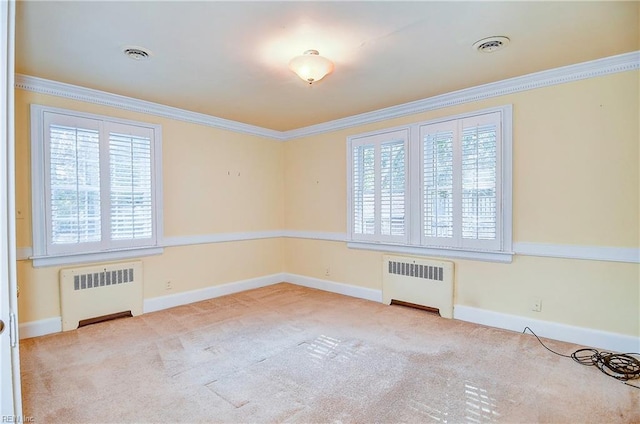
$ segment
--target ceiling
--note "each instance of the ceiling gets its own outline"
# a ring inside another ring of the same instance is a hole
[[[512,77],[632,51],[640,49],[640,2],[401,2],[397,1],[345,2],[186,2],[182,1],[102,2],[18,1],[16,15],[16,72],[140,99],[280,131],[300,128]],[[315,49],[335,63],[335,71],[310,87],[287,68],[290,59],[308,49]],[[476,52],[471,45],[479,39],[503,34],[512,40],[507,48],[489,54]],[[153,52],[150,61],[135,61],[122,54],[124,46],[141,46]]]

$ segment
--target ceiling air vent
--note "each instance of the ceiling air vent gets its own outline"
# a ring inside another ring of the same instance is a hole
[[[479,40],[473,44],[474,49],[480,52],[485,53],[491,53],[501,49],[505,47],[509,44],[510,40],[509,38],[502,36],[494,36]]]
[[[124,48],[123,53],[131,59],[140,61],[141,60],[147,60],[151,57],[151,52],[145,49],[138,47],[128,47]]]

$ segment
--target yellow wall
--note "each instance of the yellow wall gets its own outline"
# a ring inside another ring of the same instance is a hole
[[[163,128],[164,225],[166,237],[288,229],[286,230],[346,233],[346,137],[358,133],[506,104],[514,104],[513,227],[515,243],[529,242],[565,245],[639,248],[640,244],[640,169],[639,72],[633,71],[558,85],[284,142],[54,97],[16,89],[18,247],[31,246],[29,155],[29,103],[36,103],[161,124]],[[622,334],[640,336],[640,289],[638,264],[517,256],[510,265],[456,259],[456,304]],[[374,289],[381,289],[381,253],[347,248],[345,243],[304,239],[271,239],[166,248],[164,255],[145,258],[145,299],[284,271]],[[56,267],[34,269],[29,261],[20,261],[18,268],[20,289],[20,321],[26,322],[60,316]],[[542,298],[542,313],[531,312],[531,297]],[[165,290],[166,281],[172,281],[173,291]]]
[[[513,223],[514,241],[569,245],[638,248],[640,230],[639,139],[639,72],[633,71],[543,88],[300,139],[285,143],[285,227],[290,230],[346,232],[346,137],[357,133],[512,103],[514,116],[513,149]],[[639,268],[637,264],[516,256],[511,264],[456,260],[456,303],[498,312],[630,335],[640,335],[640,297]],[[377,289],[381,288],[381,253],[348,249],[344,243],[323,241],[287,239],[285,243],[285,268],[288,272]],[[531,297],[542,298],[542,313],[531,312]],[[330,268],[330,277],[326,277],[326,268]]]
[[[31,247],[31,215],[29,105],[33,103],[128,119],[161,124],[163,133],[163,165],[164,231],[165,238],[222,233],[279,230],[283,229],[283,144],[277,141],[179,121],[20,90],[16,90],[16,201],[18,210],[17,229],[18,247]],[[271,239],[166,248],[163,255],[144,258],[145,283],[144,288],[145,298],[149,298],[283,272],[282,239]],[[25,322],[60,316],[58,288],[58,267],[33,268],[30,261],[19,261],[18,270],[20,321]],[[166,281],[171,281],[172,291],[166,291]]]

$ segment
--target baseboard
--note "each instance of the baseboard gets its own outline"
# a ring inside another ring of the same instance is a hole
[[[631,336],[523,317],[462,305],[454,305],[454,318],[465,321],[509,330],[521,332],[528,326],[541,337],[569,342],[588,347],[594,347],[616,352],[640,352],[640,338]],[[207,288],[147,299],[144,300],[143,312],[147,313],[209,299],[284,282],[382,303],[382,291],[338,282],[289,273],[278,273],[267,276],[244,280]],[[55,317],[19,324],[20,339],[35,337],[62,331],[61,317]]]
[[[331,292],[378,302],[382,302],[382,291],[374,289],[367,288],[321,279],[288,273],[284,273],[283,280],[297,285]]]
[[[196,302],[248,290],[267,286],[285,281],[285,273],[279,273],[266,276],[234,282],[216,286],[207,287],[202,289],[184,292],[163,296],[145,299],[143,306],[143,312],[147,313]]]
[[[454,318],[461,320],[504,329],[522,332],[525,327],[530,327],[538,336],[577,344],[587,347],[593,347],[609,351],[626,353],[631,352],[640,352],[640,338],[621,334],[563,324],[496,312],[462,305],[454,305]]]
[[[54,317],[35,321],[27,322],[19,325],[19,333],[20,339],[25,339],[60,332],[62,331],[62,321],[61,317]]]

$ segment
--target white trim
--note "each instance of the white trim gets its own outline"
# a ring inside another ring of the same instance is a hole
[[[19,311],[17,293],[16,250],[16,160],[15,89],[13,91],[15,70],[16,24],[16,2],[11,1],[0,4],[0,43],[2,47],[0,71],[0,163],[3,169],[0,178],[0,238],[2,242],[0,246],[1,269],[0,274],[0,320],[7,326],[0,338],[0,416],[13,418],[22,416],[22,396],[19,347],[18,339],[20,331],[16,324]]]
[[[335,131],[348,128],[425,112],[452,106],[525,91],[616,73],[640,69],[640,51],[636,51],[618,55],[534,73],[465,89],[369,112],[314,125],[283,132],[281,136],[284,141],[288,140]]]
[[[214,243],[228,242],[249,240],[275,238],[283,237],[284,231],[280,230],[270,230],[268,231],[245,232],[231,233],[207,234],[203,235],[185,236],[165,237],[163,241],[163,246],[168,247]]]
[[[520,332],[527,326],[534,330],[539,336],[579,344],[585,346],[602,348],[618,352],[640,352],[640,338],[631,336],[540,320],[497,312],[461,305],[454,305],[454,319]],[[148,313],[200,301],[284,282],[382,303],[382,290],[374,289],[289,273],[278,273],[265,276],[164,296],[146,299],[144,301],[143,313]],[[54,317],[20,324],[20,338],[27,338],[45,335],[62,331],[61,317]]]
[[[125,110],[147,114],[226,130],[280,140],[284,140],[282,132],[199,113],[142,100],[78,86],[21,74],[15,74],[15,88],[96,104],[113,107]]]
[[[283,276],[284,280],[283,281],[306,287],[340,294],[353,297],[364,299],[381,303],[382,301],[382,291],[377,289],[373,289],[327,280],[320,279],[296,274],[284,273]]]
[[[502,213],[501,215],[502,223],[500,227],[502,234],[502,251],[513,252],[513,153],[513,105],[511,104],[503,108],[502,115],[502,143],[501,147],[502,151],[502,160],[501,164],[502,170],[502,177],[501,182],[502,186],[501,193],[502,200],[501,201]]]
[[[285,281],[285,273],[279,273],[261,277],[238,281],[220,285],[212,286],[201,289],[178,293],[164,296],[145,299],[143,306],[143,313],[147,313],[214,298],[244,291],[276,284]]]
[[[621,262],[630,263],[640,263],[640,249],[636,248],[609,247],[601,246],[564,245],[540,243],[519,242],[514,244],[514,250],[516,254],[521,255],[560,258],[603,261]]]
[[[33,251],[31,247],[18,247],[16,250],[16,259],[19,260],[28,260],[32,257],[33,253]]]
[[[616,73],[640,69],[640,51],[628,53],[543,71],[478,86],[420,100],[288,131],[278,131],[150,102],[35,77],[19,74],[15,74],[15,88],[138,112],[231,131],[284,141],[320,134],[452,106],[534,89]]]
[[[155,255],[159,255],[163,253],[163,247],[151,247],[147,248],[140,248],[121,250],[106,252],[100,252],[84,254],[79,254],[52,256],[32,257],[33,262],[33,267],[48,267],[52,266],[84,263],[97,262],[104,262]]]
[[[283,230],[283,237],[292,238],[296,238],[309,239],[329,241],[342,242],[347,242],[348,238],[347,234],[342,232],[324,232],[310,231],[288,230]]]
[[[539,336],[586,346],[610,350],[616,352],[640,352],[640,338],[621,334],[552,322],[491,311],[463,305],[454,305],[454,318],[465,321],[514,331],[523,332],[524,328],[528,326]],[[567,355],[572,352],[563,352]]]
[[[49,334],[61,332],[62,330],[62,321],[61,317],[54,317],[40,320],[27,322],[19,325],[19,329],[20,339],[23,339],[41,336]]]
[[[433,256],[441,256],[464,259],[473,259],[459,255],[454,250],[434,250],[418,247],[410,247],[403,251],[401,246],[355,243],[349,242],[347,234],[342,232],[332,232],[289,230],[272,230],[268,231],[214,234],[191,236],[165,237],[163,247],[187,246],[191,245],[284,237],[348,243],[348,247],[372,250]],[[515,242],[513,254],[528,256],[549,257],[554,258],[605,261],[629,263],[640,263],[640,249],[615,247],[567,245],[521,242]],[[23,260],[33,259],[32,247],[18,247],[17,252],[17,260]]]
[[[355,241],[347,242],[347,247],[351,248],[387,252],[424,256],[448,258],[475,260],[504,263],[508,263],[512,262],[513,253],[509,252],[490,252],[466,250],[460,250],[452,248],[432,248],[419,246],[401,245],[396,245],[377,243],[370,243]]]

